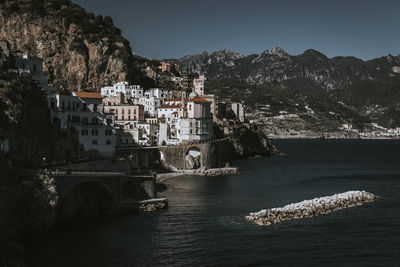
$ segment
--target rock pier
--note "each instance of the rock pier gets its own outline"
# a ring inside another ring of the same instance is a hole
[[[365,203],[372,202],[379,198],[379,197],[371,193],[364,191],[349,191],[347,192],[325,197],[317,198],[287,205],[283,207],[263,210],[255,213],[250,213],[250,215],[245,217],[247,221],[253,222],[259,225],[266,225],[268,226],[273,224],[295,219],[310,218],[323,214],[327,214],[341,209],[346,208],[363,205]]]

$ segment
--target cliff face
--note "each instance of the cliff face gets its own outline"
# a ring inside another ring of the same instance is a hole
[[[12,48],[28,54],[38,56],[44,59],[44,68],[49,74],[49,81],[56,88],[60,87],[70,91],[78,89],[98,89],[102,86],[119,81],[131,79],[135,68],[135,59],[132,54],[129,42],[120,35],[120,30],[114,26],[110,17],[103,18],[87,12],[78,6],[67,0],[48,1],[44,0],[23,0],[13,1],[5,0],[0,3],[0,39],[5,39],[9,41]]]
[[[244,159],[256,156],[267,155],[275,155],[279,154],[279,153],[266,136],[254,126],[254,127],[249,128],[243,125],[238,126],[233,128],[232,131],[230,142],[233,147],[234,154],[233,158],[240,158]]]
[[[229,160],[236,159],[245,159],[250,158],[256,156],[279,155],[281,154],[270,142],[266,135],[263,131],[263,128],[256,125],[250,124],[245,124],[237,122],[235,125],[231,125],[223,124],[219,123],[214,125],[214,132],[217,138],[222,138],[227,135],[230,137],[226,152],[227,157]]]

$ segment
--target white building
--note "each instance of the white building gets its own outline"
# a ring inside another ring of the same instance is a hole
[[[159,146],[164,144],[169,145],[180,143],[187,143],[199,141],[209,140],[213,138],[213,120],[211,110],[211,103],[203,98],[199,97],[194,91],[189,96],[189,98],[173,99],[167,99],[166,104],[160,107],[159,112],[160,129],[159,132]]]
[[[47,94],[53,93],[54,89],[48,85],[48,77],[47,73],[43,71],[43,59],[38,57],[25,55],[22,57],[15,56],[16,66],[17,70],[20,75],[31,75],[32,79],[33,79],[39,82],[41,87],[45,90]]]
[[[144,89],[139,85],[130,85],[129,88],[129,93],[131,94],[127,94],[127,97],[134,98],[140,98],[144,96]]]
[[[235,114],[238,119],[242,122],[246,121],[245,120],[245,108],[243,104],[236,102],[235,102],[231,104],[231,108],[232,110]]]
[[[161,99],[158,98],[153,96],[146,96],[138,99],[136,102],[137,103],[144,106],[144,110],[146,118],[147,117],[157,117],[157,110],[161,105]]]
[[[204,87],[205,81],[206,79],[204,75],[200,75],[199,78],[193,80],[193,84],[194,92],[196,92],[198,96],[200,96],[204,95]]]
[[[181,118],[179,122],[180,134],[180,138],[181,142],[186,142],[207,140],[212,139],[213,135],[213,120],[211,110],[211,103],[203,98],[197,97],[196,93],[191,93],[188,100],[187,105],[187,118]]]
[[[139,85],[129,85],[129,83],[125,81],[123,82],[119,82],[113,85],[114,86],[109,86],[101,88],[101,94],[102,96],[113,97],[118,96],[118,94],[122,94],[124,95],[126,99],[133,98],[138,98],[143,97],[144,93],[144,89]]]
[[[147,97],[155,97],[162,100],[160,101],[163,103],[165,98],[172,98],[173,94],[173,92],[169,90],[165,89],[155,88],[151,88],[151,89],[145,92],[144,95]]]
[[[107,116],[103,114],[102,107],[102,97],[99,93],[79,92],[74,92],[72,96],[55,94],[48,96],[48,101],[51,114],[52,123],[57,125],[62,129],[69,129],[75,131],[79,138],[79,142],[83,145],[86,151],[94,150],[99,152],[103,157],[112,157],[115,153],[115,137],[114,120],[113,116]]]

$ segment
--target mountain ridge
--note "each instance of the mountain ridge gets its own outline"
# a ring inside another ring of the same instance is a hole
[[[296,102],[295,98],[312,97],[318,102],[327,104],[327,98],[332,106],[340,109],[340,102],[345,104],[350,109],[345,115],[352,114],[354,110],[368,121],[379,123],[387,127],[400,127],[400,112],[398,108],[400,101],[400,56],[388,55],[366,61],[352,56],[338,56],[330,58],[317,50],[309,49],[298,55],[290,55],[279,47],[274,47],[261,53],[238,57],[231,50],[221,50],[211,53],[189,56],[179,59],[169,59],[168,62],[179,64],[181,71],[200,73],[206,75],[209,90],[223,96],[228,95],[236,101],[243,101],[252,112],[256,105],[270,104],[272,94],[279,101],[291,106],[286,101],[289,96]],[[358,117],[341,118],[340,122],[359,121]],[[297,104],[307,105],[305,102]],[[330,117],[326,113],[324,117]]]

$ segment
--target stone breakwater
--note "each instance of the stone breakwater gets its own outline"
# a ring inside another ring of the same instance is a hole
[[[168,205],[168,200],[165,198],[160,198],[156,199],[152,199],[140,201],[139,204],[140,204],[139,209],[140,212],[147,212],[154,211],[160,209],[166,208]]]
[[[250,213],[250,215],[245,217],[247,221],[253,222],[259,225],[266,225],[268,226],[273,224],[295,219],[310,218],[323,214],[327,214],[341,209],[346,208],[363,205],[365,203],[372,202],[379,198],[379,197],[371,193],[364,191],[349,191],[347,192],[325,197],[317,198],[287,205],[283,207],[263,210],[255,213]]]
[[[224,168],[220,168],[208,169],[203,171],[199,173],[202,176],[216,176],[231,175],[240,173],[239,168],[233,167],[226,167]]]

